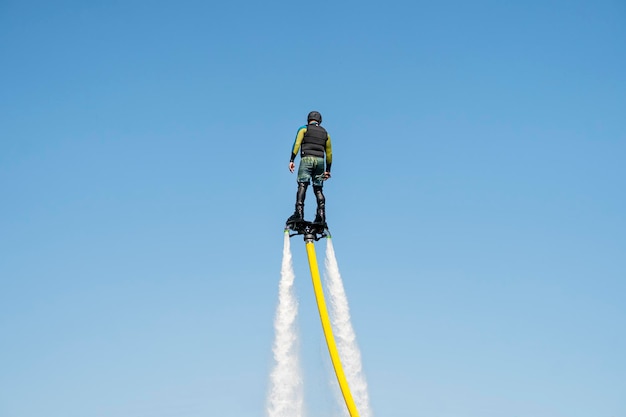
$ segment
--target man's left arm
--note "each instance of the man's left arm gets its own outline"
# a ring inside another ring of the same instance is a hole
[[[295,169],[295,165],[294,161],[298,152],[307,129],[306,130],[306,126],[302,126],[298,131],[293,145],[291,155],[290,154],[289,170],[293,173]]]

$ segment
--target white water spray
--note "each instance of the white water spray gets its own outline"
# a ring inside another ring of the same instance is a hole
[[[372,417],[366,379],[362,367],[361,354],[356,340],[356,336],[351,323],[348,301],[343,285],[331,239],[327,239],[325,264],[326,272],[325,277],[331,303],[331,317],[338,349],[349,386],[357,408],[361,417]],[[349,415],[346,410],[345,415]]]
[[[298,305],[293,286],[295,275],[293,269],[289,235],[285,234],[281,272],[281,277],[279,285],[279,297],[274,324],[275,330],[275,338],[273,348],[275,365],[270,377],[270,386],[268,397],[267,411],[269,417],[303,417],[303,393],[302,378],[297,346],[298,336],[296,324]]]

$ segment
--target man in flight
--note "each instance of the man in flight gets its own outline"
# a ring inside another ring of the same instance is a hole
[[[332,162],[332,150],[331,139],[326,130],[320,126],[323,118],[318,111],[311,111],[308,115],[306,125],[299,128],[292,150],[288,169],[293,173],[295,169],[294,161],[299,150],[301,158],[297,176],[297,189],[295,211],[293,215],[288,218],[287,223],[294,223],[304,220],[304,203],[308,185],[312,182],[314,191],[317,201],[317,210],[314,223],[326,225],[325,208],[325,198],[322,191],[324,181],[330,178],[330,173]]]

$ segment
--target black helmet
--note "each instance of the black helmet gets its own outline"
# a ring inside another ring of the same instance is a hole
[[[313,120],[316,121],[321,124],[322,120],[322,115],[317,111],[312,111],[308,114],[307,121],[308,122],[309,122]]]

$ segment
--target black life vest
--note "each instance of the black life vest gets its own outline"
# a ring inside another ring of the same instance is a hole
[[[301,157],[306,156],[311,156],[324,157],[325,154],[326,144],[328,137],[327,131],[322,127],[316,124],[309,124],[303,138],[301,146]]]

